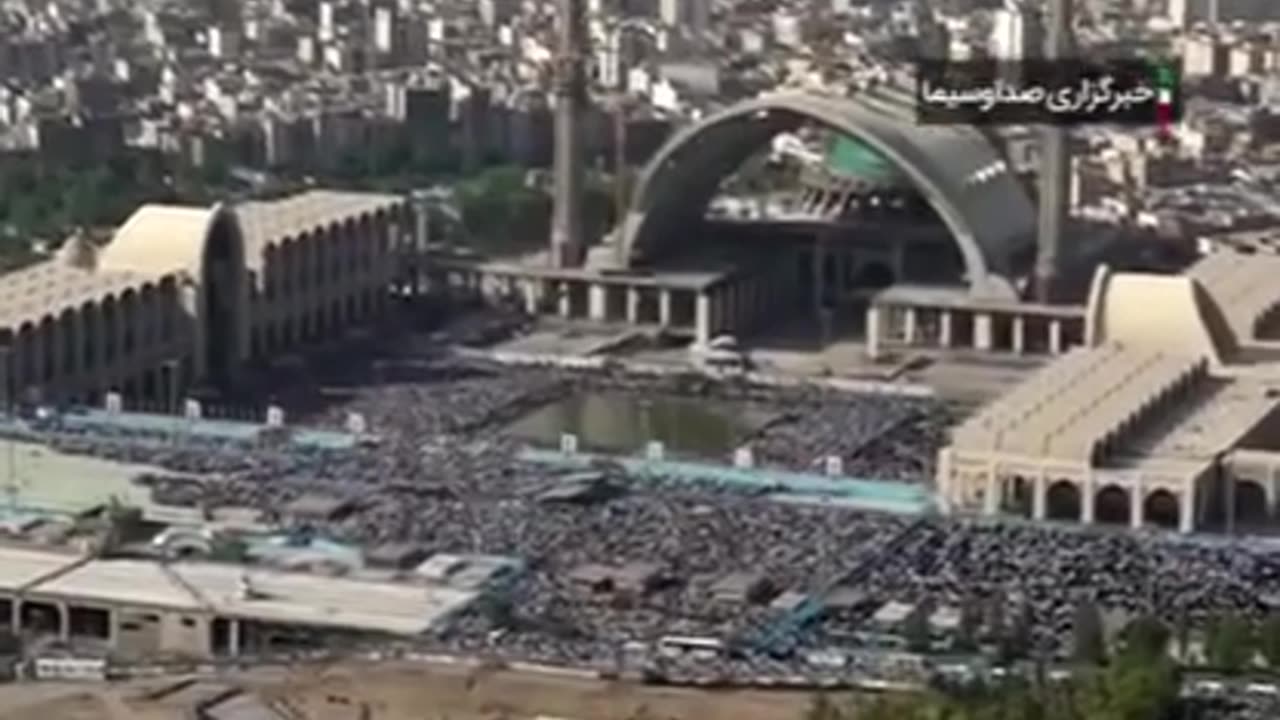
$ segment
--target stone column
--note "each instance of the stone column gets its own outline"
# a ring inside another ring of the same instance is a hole
[[[1064,350],[1063,345],[1063,333],[1062,320],[1058,319],[1052,319],[1049,323],[1049,350],[1050,354],[1055,355],[1061,354]]]
[[[974,345],[975,349],[986,351],[991,351],[993,348],[993,319],[991,313],[980,312],[975,314],[973,319]]]
[[[1032,511],[1033,519],[1039,521],[1043,521],[1047,515],[1047,490],[1048,484],[1047,479],[1043,476],[1038,476],[1033,481],[1033,507]]]
[[[227,618],[228,628],[228,654],[233,657],[239,656],[241,649],[241,620],[233,618]]]
[[[32,350],[32,377],[27,378],[27,386],[39,387],[44,385],[44,368],[47,340],[47,334],[42,323],[36,326],[29,336]]]
[[[63,603],[56,603],[55,606],[58,617],[58,638],[64,642],[69,640],[70,636],[70,627],[69,608],[67,604]]]
[[[1144,496],[1142,484],[1140,480],[1135,480],[1130,491],[1130,526],[1134,529],[1140,529],[1143,525],[1145,520],[1144,513]]]
[[[672,322],[672,290],[664,288],[659,290],[659,323],[663,326],[670,326]]]
[[[1089,526],[1095,522],[1095,500],[1094,496],[1095,492],[1093,477],[1090,475],[1084,481],[1080,489],[1081,501],[1081,523]]]
[[[954,332],[953,325],[953,311],[944,307],[939,312],[939,328],[938,343],[941,348],[948,348],[952,345]]]
[[[903,329],[903,336],[905,344],[909,346],[914,346],[918,340],[918,309],[912,306],[908,306],[903,309],[904,320]]]
[[[984,514],[990,516],[998,515],[1000,508],[1001,485],[994,472],[988,475],[986,479],[986,486],[983,499],[984,509]]]
[[[636,286],[626,288],[626,320],[629,325],[638,325],[640,321],[640,313],[641,295],[640,291]]]
[[[558,283],[557,309],[560,317],[565,318],[570,318],[572,309],[571,296],[572,284],[566,280]]]
[[[1194,480],[1185,483],[1180,498],[1179,527],[1179,532],[1185,534],[1193,532],[1195,525],[1195,511],[1196,507],[1195,498],[1195,487]]]
[[[695,303],[695,344],[699,346],[705,346],[711,338],[713,320],[710,293],[706,290],[697,292]]]
[[[1026,340],[1026,328],[1025,317],[1019,314],[1014,316],[1012,320],[1012,349],[1014,353],[1020,355],[1025,352]]]
[[[865,334],[866,338],[866,355],[873,360],[878,360],[880,356],[881,326],[883,309],[875,305],[869,305],[866,312]]]
[[[522,282],[522,288],[525,310],[528,315],[538,315],[538,281],[533,279],[527,279]]]
[[[607,318],[607,301],[608,289],[605,285],[598,283],[591,283],[588,287],[589,296],[588,299],[588,315],[591,320],[596,321],[605,321]]]
[[[822,241],[814,243],[813,258],[812,313],[819,315],[822,310],[825,278],[825,247]]]

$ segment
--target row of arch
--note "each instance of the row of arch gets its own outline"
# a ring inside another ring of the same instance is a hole
[[[183,277],[175,273],[141,285],[66,308],[56,314],[48,314],[38,321],[23,322],[16,331],[0,330],[0,347],[7,347],[7,389],[11,398],[22,388],[53,385],[55,380],[66,380],[80,376],[111,376],[116,369],[140,362],[145,364],[150,353],[160,353],[189,340],[182,321],[181,290],[187,283]]]
[[[209,284],[215,277],[193,278],[180,270],[22,324],[13,330],[0,330],[0,348],[9,348],[0,361],[0,381],[8,399],[26,399],[35,393],[42,402],[89,397],[111,388],[154,387],[160,383],[148,380],[162,364],[177,360],[183,368],[182,381],[196,381],[196,346],[197,320],[208,325],[206,344],[225,345],[242,327],[249,342],[246,357],[261,357],[285,351],[299,343],[325,340],[350,325],[367,320],[385,308],[385,292],[394,270],[393,236],[401,226],[399,210],[381,210],[284,238],[263,249],[260,281],[255,283],[242,255],[232,253],[232,286],[248,285],[248,306],[216,302],[219,314],[237,314],[214,323],[208,316],[215,308],[212,296],[197,304],[197,283]],[[212,334],[212,325],[225,325],[222,333]],[[206,295],[217,294],[216,288],[206,287]]]
[[[1066,479],[1060,479],[1049,484],[1045,491],[1044,519],[1060,521],[1081,522],[1090,517],[1097,524],[1129,526],[1134,520],[1133,494],[1130,489],[1114,484],[1106,484],[1097,489],[1088,500],[1092,508],[1085,508],[1085,499],[1078,482]],[[1140,516],[1143,523],[1171,530],[1180,530],[1183,510],[1178,494],[1164,488],[1155,488],[1143,494]],[[1007,486],[1002,499],[1002,509],[1012,514],[1032,517],[1034,512],[1033,482],[1016,475]]]
[[[386,261],[391,253],[391,230],[397,225],[391,212],[379,211],[288,237],[264,249],[261,281],[259,287],[265,301],[290,300],[318,292],[343,294],[341,290],[353,284],[363,284],[364,277],[373,274],[385,277]]]

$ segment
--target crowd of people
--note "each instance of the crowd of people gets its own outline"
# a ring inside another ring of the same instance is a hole
[[[732,572],[760,572],[778,588],[818,596],[835,587],[855,587],[865,598],[861,619],[886,601],[957,603],[969,598],[1020,595],[1028,602],[1038,643],[1059,653],[1067,641],[1074,605],[1084,599],[1109,609],[1203,618],[1220,609],[1262,612],[1267,598],[1280,595],[1280,559],[1263,548],[1179,543],[1162,536],[871,514],[836,505],[779,503],[763,493],[658,481],[628,481],[615,467],[604,471],[624,492],[599,502],[547,504],[538,495],[561,480],[559,470],[519,460],[520,441],[504,432],[509,421],[552,399],[587,388],[608,387],[773,407],[776,415],[750,440],[762,464],[812,471],[830,454],[842,457],[848,475],[925,483],[946,423],[945,412],[929,401],[792,388],[763,388],[687,376],[641,379],[612,373],[512,367],[451,356],[447,346],[509,332],[502,318],[484,317],[482,330],[440,331],[382,348],[373,335],[366,346],[319,355],[313,363],[265,371],[260,383],[285,404],[291,423],[341,425],[352,411],[363,415],[380,444],[347,451],[307,451],[284,447],[250,449],[185,438],[58,434],[49,441],[67,451],[159,465],[173,472],[205,475],[201,482],[151,480],[157,502],[200,507],[249,506],[289,528],[287,505],[305,493],[359,499],[350,514],[306,529],[326,538],[368,547],[386,543],[417,543],[432,552],[500,554],[522,558],[529,569],[511,590],[505,613],[471,613],[430,642],[447,649],[579,664],[618,664],[622,645],[676,634],[720,638],[742,651],[742,657],[697,661],[716,673],[821,672],[806,652],[839,644],[851,630],[832,618],[795,630],[791,656],[779,659],[755,642],[786,614],[766,605],[717,603],[710,597],[710,583]],[[637,598],[585,591],[571,576],[585,564],[621,565],[653,562],[665,581]]]

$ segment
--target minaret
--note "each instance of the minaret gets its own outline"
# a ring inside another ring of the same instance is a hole
[[[585,255],[585,244],[583,234],[583,187],[584,159],[581,121],[587,97],[585,61],[587,51],[584,21],[584,0],[558,0],[558,31],[555,76],[556,104],[555,108],[554,167],[555,192],[551,244],[551,262],[554,267],[563,268],[581,266]]]
[[[1042,148],[1040,166],[1038,235],[1035,280],[1036,300],[1047,302],[1053,299],[1059,268],[1059,251],[1068,216],[1070,173],[1069,139],[1066,129],[1060,126],[1046,125],[1042,131]],[[1072,50],[1071,32],[1072,16],[1071,0],[1048,0],[1045,57],[1050,62],[1063,61],[1069,58]]]

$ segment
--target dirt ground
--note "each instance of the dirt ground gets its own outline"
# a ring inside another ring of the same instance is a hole
[[[218,679],[257,693],[264,701],[276,701],[296,712],[296,720],[486,720],[502,717],[517,719],[547,716],[568,720],[621,720],[632,717],[668,720],[795,720],[810,700],[806,693],[750,691],[708,691],[601,682],[549,676],[445,666],[383,664],[375,666],[346,665],[326,668],[306,668],[287,673],[247,673]],[[0,720],[188,720],[191,708],[170,702],[139,700],[138,684],[126,685],[77,685],[73,684],[0,686]]]

